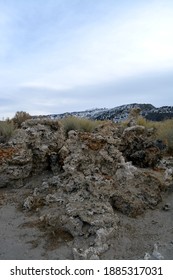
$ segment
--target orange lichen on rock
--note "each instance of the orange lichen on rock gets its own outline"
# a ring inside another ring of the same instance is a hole
[[[96,150],[95,151],[102,149],[106,143],[105,139],[99,138],[101,139],[92,137],[92,135],[88,133],[82,133],[79,135],[81,140],[85,142],[88,147],[92,150]]]
[[[5,161],[12,158],[13,154],[14,155],[16,151],[16,149],[12,147],[7,147],[9,148],[0,148],[0,159],[1,163],[3,161]]]

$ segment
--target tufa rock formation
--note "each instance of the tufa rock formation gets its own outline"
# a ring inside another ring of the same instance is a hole
[[[159,161],[162,157],[162,151],[165,147],[159,140],[155,141],[152,139],[151,130],[139,125],[134,125],[136,126],[129,127],[124,130],[121,138],[122,142],[120,149],[126,159],[127,160],[132,162],[135,166],[142,167],[152,167],[156,166]]]
[[[133,218],[141,214],[148,208],[154,208],[162,199],[161,194],[168,185],[168,176],[164,168],[163,175],[159,177],[151,167],[155,167],[161,158],[162,152],[152,139],[151,133],[141,126],[133,126],[123,129],[110,122],[102,124],[92,133],[69,131],[67,138],[60,122],[56,120],[42,119],[30,119],[23,123],[21,129],[18,129],[12,139],[7,144],[1,144],[0,151],[0,187],[21,187],[26,188],[29,184],[30,194],[26,196],[22,204],[25,211],[38,212],[38,223],[43,223],[45,227],[50,227],[56,232],[60,230],[68,233],[71,237],[73,255],[75,259],[99,259],[104,252],[108,250],[111,240],[116,232],[119,222],[118,211]],[[42,181],[36,188],[34,179],[42,175]],[[45,172],[49,176],[44,176]],[[172,176],[171,171],[168,175]]]

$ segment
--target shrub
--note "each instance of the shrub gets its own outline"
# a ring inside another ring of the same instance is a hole
[[[149,123],[146,119],[141,116],[139,118],[138,116],[137,123],[138,125],[145,126],[147,128],[149,128],[150,124]]]
[[[150,121],[141,116],[139,116],[137,120],[137,124],[145,127],[149,129],[152,128],[153,128],[157,129],[159,126],[159,122]]]
[[[168,148],[168,153],[173,154],[173,119],[168,119],[170,120],[164,120],[166,121],[159,122],[159,124],[157,128],[157,138],[161,139],[161,140],[167,144]]]
[[[70,130],[74,130],[86,132],[91,132],[97,127],[99,123],[98,121],[94,121],[87,119],[78,118],[73,116],[69,117],[68,117],[61,120],[62,124],[63,124],[66,135],[67,135]]]
[[[12,120],[13,120],[14,124],[17,128],[21,128],[21,124],[25,121],[32,118],[29,113],[23,111],[20,111],[16,112],[16,113]]]
[[[173,119],[169,119],[164,121],[160,121],[160,122],[146,120],[145,118],[141,117],[139,118],[138,119],[138,124],[141,125],[145,126],[147,128],[154,128],[156,132],[154,137],[161,140],[166,144],[168,148],[168,152],[169,154],[173,154]]]
[[[4,143],[9,140],[12,135],[13,135],[15,128],[13,122],[11,121],[5,120],[7,121],[0,121],[0,143]]]

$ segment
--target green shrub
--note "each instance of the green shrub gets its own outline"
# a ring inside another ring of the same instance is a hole
[[[98,121],[94,121],[87,119],[78,118],[73,116],[69,117],[68,117],[61,120],[62,124],[63,124],[66,135],[67,135],[70,130],[75,130],[83,132],[92,132],[99,124],[99,122]]]
[[[21,128],[21,124],[25,121],[32,118],[29,113],[22,111],[18,111],[12,119],[12,120],[14,124],[17,128]]]
[[[0,121],[0,143],[4,143],[10,139],[10,138],[13,134],[15,129],[14,125],[12,121],[8,121],[8,120],[6,121]]]

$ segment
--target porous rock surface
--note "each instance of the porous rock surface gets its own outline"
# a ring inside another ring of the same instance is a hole
[[[153,167],[158,163],[162,156],[162,151],[165,147],[162,142],[163,141],[156,140],[158,141],[153,141],[152,135],[154,131],[151,130],[153,129],[147,129],[143,126],[137,125],[124,129],[122,136],[122,143],[121,150],[123,154],[127,160],[132,161],[133,164],[140,167]]]
[[[143,126],[134,126],[123,130],[111,123],[103,124],[92,133],[69,131],[67,138],[59,121],[31,119],[25,122],[8,144],[0,146],[0,187],[25,186],[32,177],[45,171],[49,171],[49,177],[43,179],[39,187],[35,188],[33,183],[29,196],[26,196],[22,204],[24,211],[38,212],[38,221],[55,230],[62,229],[70,234],[73,239],[72,251],[74,259],[99,259],[109,247],[118,227],[119,222],[118,211],[128,216],[135,217],[141,214],[148,208],[154,208],[162,199],[161,194],[168,186],[172,179],[172,172],[163,167],[163,177],[158,178],[149,167],[154,166],[159,162],[162,153],[149,136],[149,132]]]
[[[34,174],[40,173],[51,166],[51,157],[60,149],[63,144],[64,140],[64,136],[62,128],[59,122],[55,121],[47,120],[29,120],[23,124],[22,129],[17,130],[15,135],[9,142],[5,144],[1,144],[0,149],[0,162],[1,166],[0,171],[0,187],[12,186],[15,184],[22,185],[23,181],[22,180]]]

